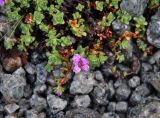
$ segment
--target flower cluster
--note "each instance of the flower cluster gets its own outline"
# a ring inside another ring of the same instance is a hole
[[[73,70],[76,74],[79,73],[82,69],[84,71],[88,71],[89,69],[89,63],[87,59],[82,57],[78,54],[75,54],[72,59],[74,67],[73,66]]]
[[[0,6],[3,6],[5,4],[5,0],[0,0]]]

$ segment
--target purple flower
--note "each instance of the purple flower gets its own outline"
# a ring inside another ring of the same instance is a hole
[[[89,69],[89,63],[87,59],[82,57],[78,54],[75,54],[72,59],[74,67],[73,66],[73,70],[76,74],[79,73],[82,69],[84,71],[88,71]]]
[[[5,0],[0,0],[0,6],[3,6],[5,4]]]

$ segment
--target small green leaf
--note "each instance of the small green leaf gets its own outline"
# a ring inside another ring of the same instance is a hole
[[[77,10],[82,11],[84,9],[84,5],[83,5],[79,3],[78,2],[78,6],[76,8]]]
[[[33,20],[37,23],[35,24],[41,24],[42,20],[44,19],[44,15],[40,12],[39,11],[35,11],[33,16]]]
[[[103,11],[104,2],[102,1],[97,1],[95,2],[96,6],[96,9],[100,11]]]
[[[60,12],[58,12],[55,14],[53,14],[53,24],[56,25],[60,24],[64,24],[65,22],[63,18],[64,17],[64,13],[59,11]]]

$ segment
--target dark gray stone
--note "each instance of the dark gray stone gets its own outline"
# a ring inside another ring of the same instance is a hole
[[[119,115],[113,112],[107,112],[109,113],[104,113],[102,116],[102,118],[120,118]]]
[[[141,84],[143,85],[138,86],[133,93],[137,93],[142,96],[148,96],[149,95],[151,91],[150,87],[146,84]]]
[[[108,107],[107,105],[107,110],[110,112],[114,112],[116,108],[116,103],[114,102],[109,102]]]
[[[135,16],[139,16],[143,14],[145,9],[147,6],[148,0],[122,0],[121,4],[120,5],[121,10],[127,11],[130,15]]]
[[[107,97],[108,99],[109,91],[109,87],[107,83],[99,83],[101,84],[97,84],[99,85],[95,87],[92,93],[93,98],[96,103],[102,105],[106,105],[108,102]]]
[[[15,71],[12,73],[15,75],[19,75],[24,77],[25,78],[26,73],[24,69],[21,67],[19,68]]]
[[[3,95],[3,96],[8,103],[9,101],[9,103],[18,101],[23,97],[24,93],[24,88],[26,85],[26,79],[23,77],[18,75],[2,74],[0,76],[1,83],[0,84],[0,90]]]
[[[160,9],[158,9],[157,13],[153,16],[151,18],[151,22],[149,24],[147,31],[147,39],[149,43],[158,48],[160,48],[160,36],[159,31],[160,33],[160,27],[159,29],[160,25]]]
[[[142,63],[141,66],[141,70],[142,72],[146,72],[152,70],[152,65],[148,63]]]
[[[43,64],[39,64],[37,65],[36,66],[36,77],[37,75],[36,83],[37,85],[44,84],[46,82],[47,76],[47,72]]]
[[[26,115],[25,113],[25,118],[38,118],[38,113],[34,110],[30,109],[32,110],[27,110]]]
[[[78,108],[76,109],[71,109],[71,110],[66,112],[65,118],[101,118],[101,116],[98,112],[88,108]]]
[[[37,94],[42,94],[46,92],[47,88],[48,87],[44,84],[42,85],[37,85],[34,89],[34,93]]]
[[[5,116],[5,118],[17,118],[17,116],[13,115],[9,115]]]
[[[140,78],[137,76],[135,76],[131,78],[128,82],[129,87],[134,88],[135,88],[140,85]]]
[[[118,102],[116,105],[116,111],[120,113],[124,113],[127,112],[128,106],[127,102],[121,101],[123,102]]]
[[[71,84],[70,89],[70,93],[73,94],[86,94],[90,93],[93,89],[94,83],[95,85],[94,75],[93,73],[85,72],[80,72],[80,73],[75,75]]]
[[[22,98],[19,102],[20,109],[25,109],[25,110],[30,108],[31,106],[30,105],[30,101],[27,99]]]
[[[32,75],[35,74],[36,70],[35,64],[34,66],[32,63],[27,63],[24,67],[27,73]]]
[[[101,71],[96,71],[94,72],[95,76],[95,79],[100,82],[103,82],[104,80],[104,79],[103,75]]]
[[[30,100],[31,107],[37,111],[40,112],[45,109],[46,109],[47,105],[46,99],[39,96],[35,94],[33,94]]]
[[[113,81],[111,79],[108,83],[109,90],[108,99],[112,99],[112,98],[115,94],[115,89],[113,83]]]
[[[38,114],[38,118],[47,118],[46,113],[43,112]]]
[[[4,110],[9,114],[13,114],[11,113],[17,112],[15,111],[19,109],[19,106],[17,104],[13,103],[14,104],[9,104],[4,107]]]
[[[135,106],[136,105],[138,105],[142,100],[143,102],[143,96],[141,96],[141,95],[137,93],[133,93],[130,98],[130,103]]]
[[[123,84],[117,88],[116,91],[115,96],[118,101],[120,101],[127,100],[131,92],[130,88],[125,84],[123,86]]]
[[[26,87],[24,89],[24,97],[26,98],[30,98],[32,96],[33,90],[30,85],[26,85]]]
[[[160,102],[158,101],[153,101],[151,102],[146,102],[142,103],[135,107],[130,109],[128,113],[128,116],[126,117],[131,118],[159,118],[160,116]]]
[[[54,114],[64,109],[65,109],[65,108],[67,105],[67,101],[60,98],[54,95],[51,95],[51,94],[47,96],[47,101],[49,106],[52,110],[52,111]]]
[[[118,34],[122,34],[126,31],[129,31],[130,30],[130,26],[126,24],[123,24],[120,20],[116,19],[116,20],[112,22],[112,28],[114,32]]]
[[[75,104],[76,107],[88,107],[90,105],[91,101],[90,97],[87,95],[79,95],[75,97],[73,104]]]

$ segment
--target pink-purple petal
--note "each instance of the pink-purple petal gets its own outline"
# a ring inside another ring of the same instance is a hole
[[[89,69],[89,65],[85,65],[81,67],[83,71],[88,71]]]
[[[79,54],[75,54],[72,59],[74,65],[78,65],[79,62],[81,58]]]
[[[78,66],[74,66],[73,70],[76,74],[80,72],[81,70],[82,69]]]
[[[88,65],[89,63],[87,59],[85,58],[81,58],[82,64],[84,65]]]
[[[0,0],[0,6],[3,6],[5,4],[5,0]]]

